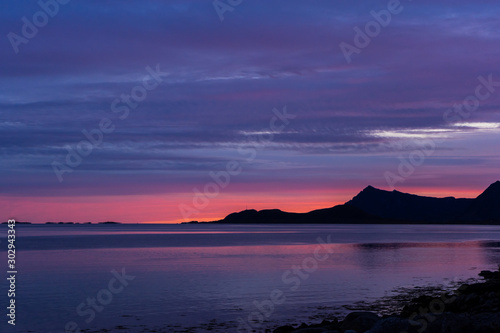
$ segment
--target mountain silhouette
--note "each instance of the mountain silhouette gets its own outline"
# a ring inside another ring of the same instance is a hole
[[[257,210],[251,209],[229,214],[223,219],[210,223],[234,223],[247,224],[254,223],[283,224],[288,223],[321,224],[330,223],[363,224],[389,223],[448,224],[452,223],[463,224],[500,224],[500,181],[496,181],[487,188],[484,192],[474,199],[449,197],[439,198],[422,196],[395,191],[386,191],[369,186],[364,189],[352,199],[344,204],[328,208],[315,210],[305,213],[295,213],[285,212],[278,209]]]
[[[453,197],[439,198],[421,196],[395,191],[387,191],[368,186],[345,205],[350,205],[358,208],[368,213],[384,219],[394,219],[412,222],[451,222],[456,221],[458,217],[462,216],[465,210],[475,199],[457,199]]]
[[[496,181],[496,182],[492,184],[469,205],[465,211],[463,217],[464,220],[480,222],[491,222],[500,221],[500,181]]]
[[[316,210],[306,213],[291,213],[282,211],[278,209],[273,209],[257,211],[252,209],[230,214],[223,219],[215,222],[224,223],[264,223],[285,224],[308,223],[345,223],[347,220],[350,223],[365,223],[369,222],[373,223],[380,219],[365,212],[353,206],[343,205],[339,205],[329,208]]]

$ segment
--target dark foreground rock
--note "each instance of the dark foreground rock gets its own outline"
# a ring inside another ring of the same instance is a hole
[[[469,284],[464,284],[452,292],[444,293],[440,297],[422,296],[412,299],[405,304],[401,312],[393,315],[381,317],[371,312],[352,312],[341,321],[324,321],[320,324],[312,325],[303,324],[299,327],[285,326],[279,327],[272,332],[277,333],[500,333],[500,266],[498,272],[483,271],[479,275],[484,278],[484,282]]]

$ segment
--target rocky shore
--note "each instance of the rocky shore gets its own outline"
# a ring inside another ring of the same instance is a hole
[[[302,324],[298,327],[282,326],[274,329],[273,333],[477,333],[500,333],[500,265],[497,272],[483,271],[479,274],[484,280],[476,283],[460,285],[457,289],[451,292],[445,293],[438,297],[425,295],[413,298],[409,295],[408,300],[403,303],[403,308],[399,313],[381,316],[373,312],[353,312],[349,314],[341,321],[336,320],[332,321],[324,320],[321,324],[313,325]]]

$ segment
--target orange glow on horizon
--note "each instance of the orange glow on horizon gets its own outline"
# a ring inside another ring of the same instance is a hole
[[[257,193],[227,192],[221,193],[216,197],[211,199],[206,207],[196,209],[197,213],[187,218],[183,217],[179,208],[181,204],[193,207],[193,193],[153,195],[62,197],[0,197],[0,209],[4,214],[1,218],[5,221],[10,218],[14,218],[19,221],[27,221],[35,223],[54,222],[95,222],[113,221],[125,223],[170,224],[193,221],[207,222],[221,219],[233,212],[238,212],[248,209],[279,209],[283,211],[302,213],[317,209],[328,208],[348,201],[363,189],[361,188],[338,188],[334,190],[319,189],[315,190],[310,188],[302,190],[296,189],[267,193],[261,192]],[[445,188],[409,186],[402,186],[398,191],[426,196],[444,197],[451,196],[458,198],[475,198],[486,188],[449,187]]]

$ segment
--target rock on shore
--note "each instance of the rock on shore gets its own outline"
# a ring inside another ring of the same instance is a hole
[[[275,329],[273,333],[477,333],[500,333],[500,265],[498,272],[484,271],[478,274],[484,278],[484,282],[469,284],[463,284],[452,293],[444,294],[440,297],[422,296],[413,299],[408,302],[400,313],[383,317],[371,312],[352,312],[341,321],[324,321],[320,324],[314,325],[303,324],[298,327],[282,326]]]

